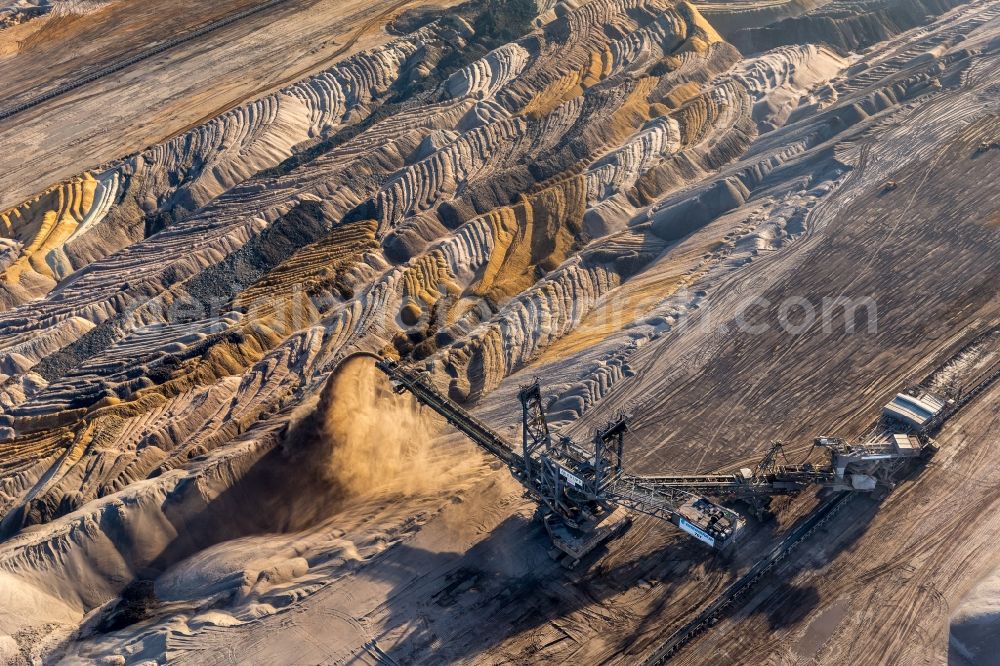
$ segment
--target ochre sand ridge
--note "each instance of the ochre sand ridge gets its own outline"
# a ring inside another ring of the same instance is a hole
[[[815,503],[810,496],[774,503],[775,522],[755,525],[735,560],[722,564],[663,525],[643,520],[582,571],[568,575],[546,557],[546,541],[516,483],[447,430],[426,432],[419,410],[398,412],[368,365],[341,361],[356,350],[398,356],[428,371],[429,379],[516,441],[516,387],[537,373],[543,380],[553,427],[582,440],[622,405],[635,409],[628,462],[632,471],[701,471],[754,464],[770,439],[786,439],[797,455],[816,433],[853,434],[867,425],[904,377],[923,377],[945,363],[952,384],[983,370],[951,358],[996,321],[996,188],[967,185],[995,167],[996,113],[990,91],[997,4],[940,5],[926,26],[872,25],[868,52],[837,52],[818,44],[789,44],[755,55],[738,53],[689,5],[661,0],[596,0],[555,8],[521,40],[476,50],[475,19],[440,18],[408,35],[375,37],[371,47],[266,96],[233,88],[233,109],[129,157],[107,134],[105,167],[67,150],[60,185],[36,182],[5,211],[0,356],[0,526],[6,614],[0,616],[2,654],[211,661],[226,648],[236,661],[277,660],[292,649],[305,660],[376,658],[381,650],[397,661],[635,661],[747,567]],[[939,485],[905,484],[884,515],[862,500],[843,519],[854,528],[822,540],[816,557],[842,573],[828,589],[805,558],[788,563],[804,591],[764,587],[754,634],[726,630],[685,654],[691,662],[739,663],[739,657],[872,660],[836,630],[888,612],[877,594],[846,606],[841,593],[899,555],[892,549],[852,551],[868,524],[890,544],[893,526],[906,526],[909,488],[946,498],[959,486],[944,481],[989,455],[989,394],[941,442],[963,453],[940,458]],[[745,333],[736,327],[745,302],[767,297],[754,316],[773,324],[784,298],[877,297],[878,329],[824,331]],[[930,585],[899,588],[909,608],[952,607],[990,566],[978,548],[967,576],[951,582],[933,577],[934,546],[909,564]],[[906,614],[881,644],[897,658],[948,652],[948,611]],[[191,76],[191,95],[207,101],[205,63],[274,31],[304,37],[281,18],[262,32],[133,72],[151,79]],[[799,16],[815,28],[845,7],[835,1]],[[894,3],[870,0],[865,15],[897,17]],[[66,99],[58,112],[85,117],[88,102]],[[257,83],[269,84],[289,62],[278,58]],[[155,130],[172,114],[166,107],[142,120]],[[789,598],[816,615],[782,616]],[[984,494],[965,519],[991,506]],[[927,635],[912,646],[891,636]]]

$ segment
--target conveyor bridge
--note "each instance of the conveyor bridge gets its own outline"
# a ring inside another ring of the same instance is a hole
[[[573,565],[595,546],[626,528],[630,522],[629,511],[647,514],[672,523],[692,536],[714,548],[724,549],[734,542],[745,521],[737,512],[708,500],[706,496],[748,500],[754,507],[774,495],[794,494],[812,486],[843,490],[873,490],[886,462],[912,456],[912,446],[903,452],[899,445],[881,441],[854,445],[835,438],[818,438],[815,443],[830,450],[829,465],[778,464],[783,454],[781,443],[776,443],[756,467],[729,474],[636,476],[623,471],[624,440],[628,430],[627,415],[621,413],[594,433],[593,447],[582,447],[567,437],[556,437],[549,431],[538,381],[520,388],[519,397],[522,408],[522,441],[518,447],[441,393],[418,373],[393,360],[379,359],[375,365],[390,378],[397,392],[407,391],[491,455],[503,462],[539,505],[539,513],[557,550],[566,554]]]

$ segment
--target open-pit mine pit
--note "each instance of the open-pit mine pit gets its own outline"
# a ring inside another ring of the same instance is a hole
[[[1000,0],[173,0],[0,0],[0,664],[940,664],[997,665],[1000,574]]]

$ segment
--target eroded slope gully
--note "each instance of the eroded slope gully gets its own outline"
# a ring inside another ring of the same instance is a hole
[[[923,2],[920,26],[897,17],[896,2],[802,3],[772,13],[714,3],[705,9],[757,55],[744,58],[691,3],[665,0],[576,0],[537,7],[510,42],[487,39],[489,3],[463,5],[460,11],[409,16],[416,29],[111,165],[82,165],[79,174],[0,214],[0,659],[61,656],[134,660],[183,656],[201,633],[279,613],[409,537],[477,483],[502,496],[511,489],[474,451],[410,445],[435,439],[439,428],[358,368],[338,366],[354,351],[379,352],[420,364],[451,397],[475,407],[525,367],[548,364],[554,419],[569,424],[592,410],[631,370],[630,359],[645,343],[670,334],[738,271],[797,244],[829,222],[823,202],[845,186],[864,159],[863,140],[950,90],[985,86],[983,63],[995,62],[995,43],[979,37],[997,19],[995,2]],[[361,386],[372,402],[352,405],[350,414],[394,413],[408,431],[378,483],[357,462],[389,454],[369,449],[338,459],[357,440],[395,441],[370,418],[360,433],[322,426],[352,391]],[[847,4],[864,5],[864,32],[844,24],[834,40],[809,28]],[[803,27],[801,43],[775,42],[770,22],[790,17]],[[898,34],[901,45],[852,51]],[[956,108],[956,124],[983,112]],[[417,469],[435,482],[402,482]],[[337,473],[322,473],[332,455]]]

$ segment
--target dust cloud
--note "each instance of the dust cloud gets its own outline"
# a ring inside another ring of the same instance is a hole
[[[391,495],[417,495],[438,492],[469,467],[468,449],[435,442],[443,432],[443,420],[421,405],[410,394],[394,394],[387,378],[375,368],[371,358],[357,357],[344,362],[330,379],[322,394],[309,423],[298,429],[298,441],[290,443],[310,458],[307,464],[343,498]]]

